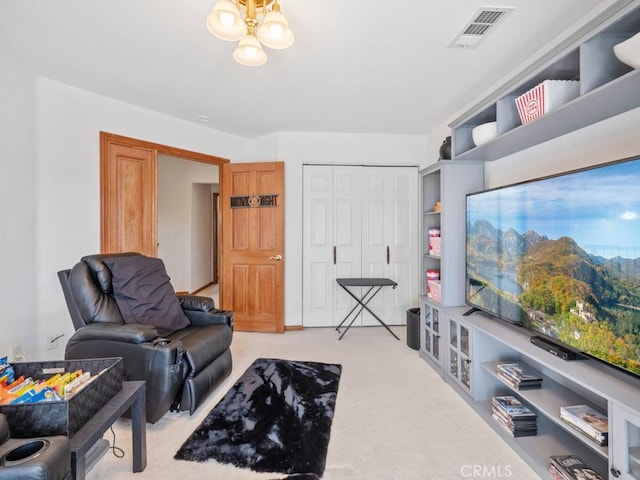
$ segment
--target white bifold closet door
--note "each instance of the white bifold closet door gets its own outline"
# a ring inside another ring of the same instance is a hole
[[[303,170],[303,326],[337,326],[354,306],[355,301],[335,283],[336,278],[382,277],[391,279],[398,283],[396,290],[386,287],[369,303],[370,308],[389,325],[406,323],[406,309],[416,306],[418,294],[418,276],[417,272],[418,238],[418,171],[416,167],[304,165]],[[365,309],[353,325],[380,325]]]

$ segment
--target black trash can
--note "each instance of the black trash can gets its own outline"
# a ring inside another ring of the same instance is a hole
[[[420,308],[412,308],[407,310],[407,319],[406,323],[407,333],[406,331],[407,346],[415,350],[419,350],[420,344],[419,332],[420,318]]]

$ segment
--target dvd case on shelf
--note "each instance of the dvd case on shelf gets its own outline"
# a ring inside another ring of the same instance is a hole
[[[513,396],[498,396],[492,398],[492,417],[506,430],[514,437],[537,435],[537,415],[527,407],[520,402],[520,400]]]
[[[549,466],[549,471],[555,480],[606,480],[600,474],[583,463],[581,459],[574,455],[558,455],[550,457],[551,462]]]

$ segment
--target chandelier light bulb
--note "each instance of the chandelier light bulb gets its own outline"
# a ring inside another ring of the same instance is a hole
[[[241,16],[237,6],[230,0],[218,0],[213,9],[206,19],[206,26],[210,33],[218,38],[228,41],[237,41],[241,39],[246,35],[247,29],[246,25]]]
[[[294,36],[284,15],[279,10],[279,5],[275,4],[272,11],[266,14],[262,23],[257,32],[257,36],[261,43],[267,47],[275,49],[282,49],[290,47],[294,40]]]
[[[240,64],[248,66],[258,66],[264,64],[267,60],[267,56],[257,38],[253,35],[247,34],[238,44],[237,48],[233,51],[233,58]]]

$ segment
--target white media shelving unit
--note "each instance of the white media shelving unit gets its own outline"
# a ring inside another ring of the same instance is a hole
[[[478,312],[465,317],[468,307],[446,308],[444,313],[448,323],[467,330],[469,355],[463,355],[458,363],[468,362],[469,380],[463,383],[459,377],[451,383],[484,419],[544,478],[552,478],[548,471],[550,455],[575,454],[605,478],[639,479],[640,471],[637,456],[640,446],[640,380],[593,359],[565,361],[532,344],[529,331],[509,325]],[[491,398],[498,395],[514,395],[537,414],[538,432],[537,436],[513,438],[491,417]],[[587,404],[609,417],[609,444],[602,447],[560,419],[560,406]],[[516,390],[496,376],[497,363],[518,362],[526,364],[541,374],[543,381],[540,389]]]
[[[640,32],[640,0],[619,0],[608,10],[565,41],[541,60],[452,123],[452,161],[439,161],[421,172],[421,194],[423,211],[420,230],[422,234],[420,356],[441,373],[442,377],[485,419],[542,478],[552,479],[548,469],[550,455],[575,454],[604,477],[609,479],[640,480],[640,380],[594,359],[565,361],[531,344],[529,332],[499,321],[479,312],[466,316],[470,307],[464,307],[465,218],[464,203],[465,194],[482,189],[483,163],[498,159],[633,109],[640,108],[640,70],[633,70],[616,59],[612,49],[614,45]],[[521,124],[514,99],[545,79],[580,80],[580,95],[557,109],[525,125]],[[538,432],[536,436],[513,438],[491,417],[491,398],[497,395],[516,395],[537,414]],[[608,415],[609,422],[608,445],[602,447],[560,420],[560,406],[586,404]],[[515,390],[495,374],[497,363],[512,361],[525,363],[542,374],[543,382],[539,390]],[[494,120],[498,126],[497,138],[478,147],[473,144],[471,134],[473,127]],[[438,269],[441,276],[441,303],[427,297],[426,269]],[[428,254],[428,228],[441,228],[441,256],[437,259]],[[433,206],[439,199],[442,203],[442,212],[433,213]]]
[[[443,307],[464,304],[465,252],[465,197],[467,193],[479,191],[483,188],[483,176],[484,168],[481,162],[441,160],[420,172],[420,186],[422,202],[422,211],[420,231],[421,258],[420,273],[421,277],[420,286],[421,290],[420,303],[421,314],[420,325],[420,355],[442,374],[444,363],[444,346],[441,335],[442,323],[441,314]],[[427,296],[426,270],[440,270],[441,298],[437,301]],[[439,228],[441,237],[441,255],[435,256],[430,254],[428,233],[431,228]],[[439,201],[441,205],[441,212],[434,211],[434,205]]]

